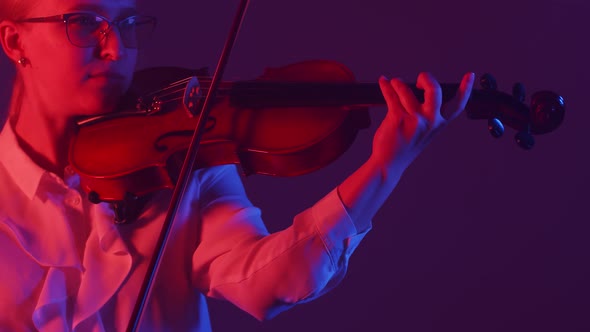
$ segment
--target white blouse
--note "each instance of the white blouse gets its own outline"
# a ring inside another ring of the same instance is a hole
[[[29,158],[19,146],[12,128],[7,124],[0,134],[0,280],[0,331],[18,332],[23,331],[125,331],[166,214],[171,193],[170,189],[158,192],[135,222],[121,225],[113,223],[114,213],[108,203],[91,204],[79,186],[79,177],[67,167],[64,179],[42,169]],[[246,195],[235,165],[225,165],[195,171],[176,217],[168,246],[139,331],[211,331],[205,296],[228,300],[257,319],[268,319],[298,303],[309,301],[334,288],[344,277],[350,256],[371,227],[370,221],[358,222],[351,220],[335,189],[313,206],[297,215],[291,227],[270,235],[261,219],[260,210],[252,205]],[[362,230],[360,225],[370,225]]]

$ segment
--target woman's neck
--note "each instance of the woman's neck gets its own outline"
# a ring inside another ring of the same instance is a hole
[[[41,106],[26,102],[25,97],[17,118],[12,125],[20,146],[29,156],[32,160],[45,170],[52,172],[63,178],[63,173],[65,168],[68,164],[68,150],[69,142],[74,133],[75,127],[74,120],[55,116],[49,116],[49,114],[58,114],[61,112],[49,113],[41,110]]]

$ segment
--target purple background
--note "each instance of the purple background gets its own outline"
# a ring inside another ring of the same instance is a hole
[[[210,301],[214,331],[432,331],[478,332],[497,331],[590,331],[590,293],[588,191],[590,187],[587,128],[590,121],[587,105],[589,71],[586,22],[590,6],[586,0],[513,1],[501,0],[490,2],[462,0],[435,1],[329,0],[252,1],[225,74],[225,79],[254,79],[266,69],[308,59],[332,59],[346,64],[360,81],[375,82],[381,73],[413,82],[420,71],[430,71],[442,82],[457,82],[465,71],[494,74],[502,91],[510,91],[513,82],[522,82],[529,93],[541,90],[553,90],[565,97],[568,113],[558,131],[537,137],[537,146],[531,151],[522,150],[515,145],[511,128],[501,140],[490,137],[485,122],[460,117],[431,144],[407,171],[401,182],[374,219],[374,228],[352,257],[347,277],[338,288],[318,300],[297,307],[262,324],[227,303]],[[215,68],[239,0],[232,1],[145,1],[145,11],[160,18],[155,40],[142,57],[140,67],[168,65]],[[271,232],[289,226],[294,215],[314,203],[365,161],[370,151],[372,136],[384,113],[385,107],[372,109],[373,126],[361,134],[347,153],[325,169],[297,178],[277,178],[254,176],[244,180],[252,201],[260,207]],[[14,72],[5,57],[0,57],[0,86],[7,87]],[[0,90],[0,106],[6,107],[9,90]]]

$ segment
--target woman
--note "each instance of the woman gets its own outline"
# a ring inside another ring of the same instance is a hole
[[[118,101],[129,87],[135,67],[138,47],[143,40],[137,23],[150,23],[137,13],[135,1],[129,0],[3,0],[0,4],[0,36],[4,53],[15,63],[17,72],[7,123],[0,134],[0,246],[3,252],[0,263],[5,272],[0,275],[0,330],[21,331],[125,331],[168,207],[171,191],[157,192],[132,225],[120,226],[113,224],[114,211],[107,203],[91,204],[79,186],[79,178],[68,165],[67,149],[78,118],[114,111]],[[334,288],[344,277],[349,257],[371,227],[371,219],[395,187],[403,172],[437,132],[462,111],[469,97],[474,80],[472,72],[464,75],[457,98],[444,105],[447,119],[441,116],[441,92],[439,84],[428,73],[420,73],[417,86],[425,90],[425,102],[420,104],[401,80],[381,77],[379,83],[387,103],[388,113],[376,132],[370,157],[362,166],[313,206],[294,217],[292,227],[269,235],[260,217],[260,211],[248,201],[235,166],[227,165],[195,171],[175,221],[170,244],[145,315],[141,331],[210,331],[210,325],[204,296],[226,299],[260,320],[271,318],[296,304],[312,300]]]

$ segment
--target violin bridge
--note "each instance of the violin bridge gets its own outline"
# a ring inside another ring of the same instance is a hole
[[[202,97],[202,93],[198,79],[196,76],[191,77],[184,90],[183,103],[190,117],[198,115],[200,111],[198,105],[200,105],[201,97]]]

